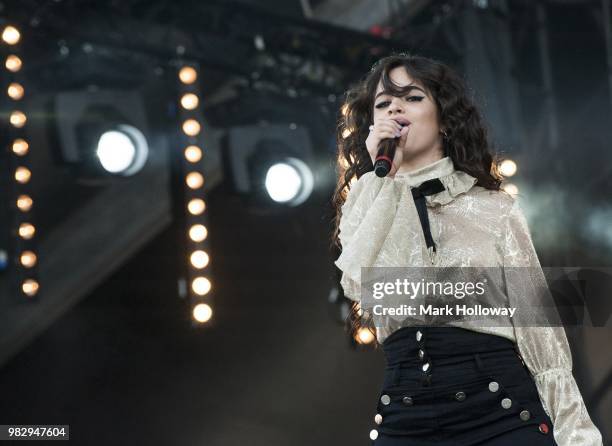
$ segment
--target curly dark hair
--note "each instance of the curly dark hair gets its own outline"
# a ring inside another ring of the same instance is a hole
[[[397,53],[380,59],[362,79],[345,93],[345,100],[339,115],[336,131],[338,181],[332,199],[335,215],[333,222],[332,247],[341,250],[341,244],[338,236],[342,206],[350,189],[351,182],[358,179],[365,173],[373,170],[373,165],[365,144],[373,118],[374,96],[380,80],[384,90],[395,96],[403,96],[406,90],[393,83],[388,75],[392,69],[403,66],[412,79],[420,82],[434,99],[436,105],[440,127],[445,129],[446,135],[442,141],[444,155],[451,158],[456,169],[466,172],[477,179],[476,184],[490,190],[500,190],[502,179],[497,167],[499,159],[489,140],[486,127],[477,108],[469,97],[465,82],[452,68],[441,62],[423,56],[404,53]],[[358,303],[353,302],[347,321],[347,327],[353,339],[361,328],[367,328],[376,337],[371,316],[367,317],[362,314]]]

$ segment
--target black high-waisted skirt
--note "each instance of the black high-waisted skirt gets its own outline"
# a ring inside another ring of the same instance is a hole
[[[553,426],[541,403],[535,383],[512,341],[505,338],[455,327],[406,327],[393,332],[382,345],[387,363],[370,437],[374,446],[479,445],[497,446],[514,445],[556,445],[553,435]]]

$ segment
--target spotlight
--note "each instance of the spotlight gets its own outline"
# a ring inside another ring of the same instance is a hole
[[[227,175],[232,181],[236,192],[248,197],[257,206],[269,208],[276,206],[297,206],[305,202],[313,192],[314,184],[314,175],[310,166],[313,165],[313,155],[307,130],[303,127],[283,125],[236,127],[230,130],[229,146],[227,151],[228,171]]]
[[[295,158],[287,158],[285,161],[273,164],[267,171],[265,179],[265,186],[269,196],[275,201],[281,203],[290,203],[294,205],[300,204],[311,194],[313,181],[312,173],[306,164],[300,160]]]
[[[114,174],[120,174],[126,176],[132,175],[142,168],[147,158],[148,153],[148,149],[145,137],[139,130],[134,127],[123,124],[117,126],[116,129],[104,131],[100,136],[97,145],[96,153],[103,168],[108,172]]]
[[[55,113],[58,139],[56,149],[59,161],[72,166],[80,179],[107,179],[117,177],[125,178],[135,175],[143,169],[149,160],[150,150],[146,135],[147,131],[146,118],[140,95],[135,92],[120,92],[103,90],[95,92],[68,92],[58,94],[55,104]]]
[[[138,128],[129,124],[112,109],[95,107],[88,110],[81,121],[77,126],[77,134],[81,143],[81,157],[85,162],[83,168],[93,174],[102,170],[110,175],[127,176],[134,175],[142,169],[148,158],[149,151],[147,141],[144,135]]]

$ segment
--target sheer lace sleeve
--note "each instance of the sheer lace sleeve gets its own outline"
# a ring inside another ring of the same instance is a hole
[[[342,272],[341,281],[345,296],[359,302],[361,294],[360,284],[361,267],[373,266],[393,223],[399,196],[392,177],[379,178],[372,172],[367,172],[360,177],[350,190],[343,206],[339,228],[339,237],[342,248],[341,256],[334,262]]]
[[[544,408],[552,421],[555,440],[561,446],[602,446],[602,436],[591,420],[572,372],[572,357],[564,328],[559,324],[555,326],[537,326],[527,323],[513,321],[516,343],[526,365],[533,377]],[[517,200],[511,200],[506,205],[508,210],[502,240],[506,287],[510,305],[519,308],[529,308],[530,302],[535,308],[541,297],[541,291],[547,283],[534,248],[526,219]]]

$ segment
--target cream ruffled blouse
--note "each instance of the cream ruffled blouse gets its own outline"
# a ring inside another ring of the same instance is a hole
[[[345,296],[360,303],[361,291],[361,267],[399,267],[422,266],[447,267],[519,267],[529,266],[540,273],[531,278],[530,286],[525,286],[525,280],[508,277],[503,285],[510,305],[534,295],[538,286],[547,286],[530,234],[526,220],[517,200],[503,191],[494,191],[475,185],[477,180],[465,172],[455,169],[452,159],[448,156],[409,173],[399,173],[392,177],[378,178],[373,171],[365,173],[353,184],[342,207],[339,236],[343,251],[335,263],[342,272],[341,281]],[[572,373],[572,357],[564,329],[560,326],[545,327],[515,326],[511,318],[505,326],[498,327],[458,322],[454,325],[507,338],[516,343],[523,360],[533,377],[544,409],[552,420],[555,439],[560,446],[598,446],[603,444],[600,432],[592,423]],[[431,233],[437,249],[434,257],[427,249],[411,189],[432,178],[439,178],[445,187],[445,191],[425,197]],[[385,325],[376,327],[378,342],[382,342],[394,331],[406,325],[406,321],[388,318]]]

